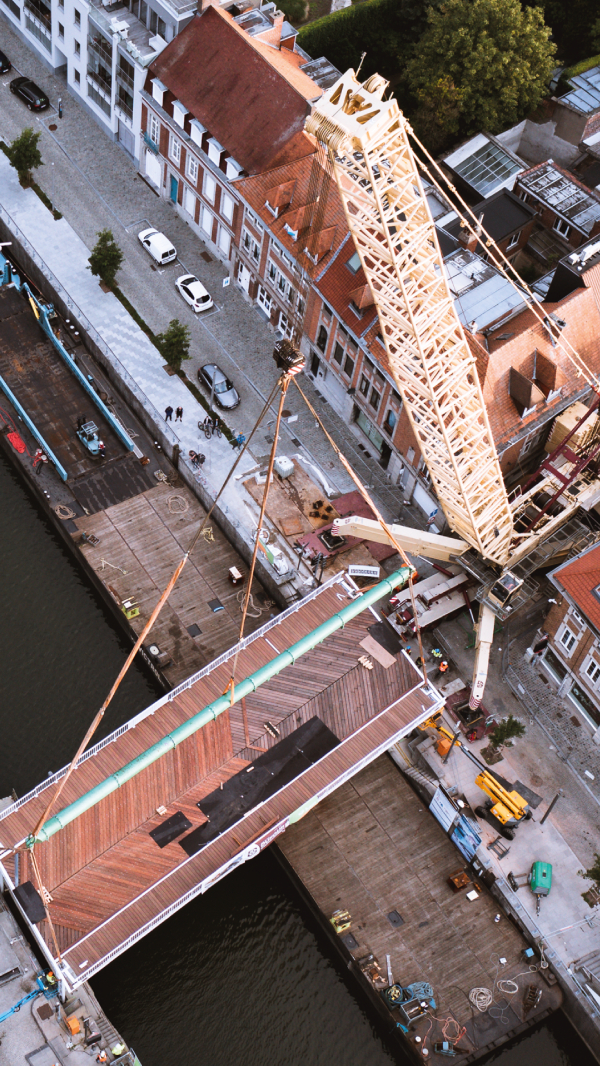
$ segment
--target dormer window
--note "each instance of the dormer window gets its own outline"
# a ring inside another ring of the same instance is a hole
[[[184,127],[185,119],[188,113],[188,111],[180,101],[177,100],[173,102],[173,118],[175,123],[182,128]]]
[[[220,165],[221,157],[225,149],[223,147],[215,138],[211,137],[208,140],[208,156],[210,160],[218,166]]]
[[[167,90],[167,88],[157,77],[152,80],[152,96],[161,107],[163,103],[164,94]]]
[[[276,219],[278,216],[278,207],[271,204],[267,198],[265,201],[265,206],[273,215]]]
[[[233,180],[241,176],[243,172],[243,168],[236,160],[229,156],[226,161],[226,175],[228,179]]]
[[[194,143],[201,147],[202,145],[203,138],[207,131],[203,125],[195,118],[191,120],[190,127],[191,138]]]
[[[360,270],[361,264],[359,253],[355,252],[352,256],[346,263],[347,268],[351,271],[351,273],[355,274]]]

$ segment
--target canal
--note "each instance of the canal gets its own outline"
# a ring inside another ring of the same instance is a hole
[[[405,1061],[382,1038],[366,1009],[356,999],[347,972],[331,957],[326,940],[271,855],[267,853],[240,868],[204,896],[196,899],[104,970],[92,982],[108,1017],[137,1051],[143,1066],[382,1066]],[[5,456],[0,451],[0,639],[2,650],[0,774],[0,795],[21,794],[67,762],[125,658],[130,646]],[[489,1060],[507,1066],[594,1066],[594,1061],[563,1015],[556,1016]],[[148,704],[160,693],[143,668],[134,665],[107,715],[97,739]]]

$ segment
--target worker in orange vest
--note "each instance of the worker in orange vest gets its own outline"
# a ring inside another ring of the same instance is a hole
[[[447,672],[449,668],[449,664],[446,660],[442,660],[439,664],[438,669],[438,673],[443,675]]]

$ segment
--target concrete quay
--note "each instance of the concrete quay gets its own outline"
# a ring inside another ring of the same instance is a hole
[[[97,1055],[104,1052],[107,1062],[122,1066],[140,1066],[138,1058],[105,1016],[88,983],[60,1002],[57,995],[47,999],[41,991],[1,1023],[0,1066],[14,1066],[27,1062],[31,1066],[80,1066],[95,1064]],[[49,972],[47,965],[42,968],[5,901],[0,895],[0,1015],[4,1014],[36,989],[36,975]],[[84,1020],[88,1020],[88,1033],[98,1033],[98,1040],[86,1046]],[[68,1027],[67,1020],[77,1032],[72,1033]]]

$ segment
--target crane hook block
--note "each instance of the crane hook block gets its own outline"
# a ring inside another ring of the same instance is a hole
[[[279,369],[295,375],[303,370],[305,365],[305,359],[301,352],[286,338],[277,342],[273,351],[273,357]]]

